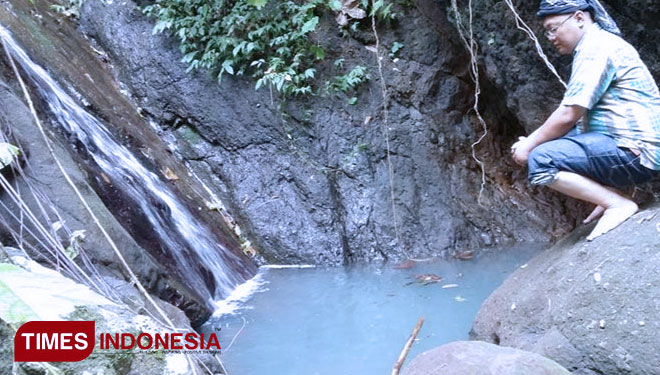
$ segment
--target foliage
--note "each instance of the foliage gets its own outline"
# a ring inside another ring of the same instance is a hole
[[[188,64],[188,71],[203,68],[216,72],[219,82],[225,74],[236,75],[249,75],[256,80],[256,89],[267,86],[285,95],[313,94],[317,73],[316,64],[325,58],[325,49],[312,40],[320,21],[319,15],[329,10],[347,20],[373,15],[382,20],[390,20],[395,17],[391,3],[387,4],[382,0],[372,2],[368,0],[272,0],[158,0],[153,4],[145,7],[143,12],[156,19],[153,33],[170,32],[179,39],[184,63]],[[368,75],[349,72],[342,82],[334,82],[343,91],[367,80]]]
[[[80,9],[82,6],[84,0],[62,0],[61,2],[51,5],[51,9],[55,10],[56,12],[61,14],[67,17],[70,17],[75,19],[79,18],[80,14]]]
[[[21,268],[11,264],[4,263],[0,263],[0,319],[10,324],[21,324],[27,321],[40,319],[39,318],[38,314],[31,309],[18,295],[13,289],[3,281],[4,277],[11,278],[12,274],[25,272]]]
[[[370,78],[365,67],[358,65],[349,72],[347,74],[335,76],[331,80],[326,82],[326,93],[337,92],[341,92],[346,93],[351,90],[370,79]]]
[[[405,45],[397,41],[395,41],[392,46],[390,52],[390,57],[393,57],[397,56],[398,53],[404,46]]]
[[[182,61],[189,65],[189,70],[201,68],[218,69],[217,77],[220,82],[224,74],[237,75],[250,74],[257,79],[257,89],[263,85],[270,85],[285,94],[311,93],[310,81],[315,76],[315,69],[311,68],[310,60],[314,59],[307,36],[316,29],[319,19],[314,13],[314,9],[320,4],[321,0],[314,0],[299,4],[293,1],[279,1],[253,0],[241,1],[221,0],[210,2],[203,0],[162,0],[144,8],[145,13],[157,18],[154,33],[170,30],[179,38],[181,50],[184,56]]]
[[[0,142],[0,169],[5,167],[12,163],[15,159],[15,158],[19,156],[21,152],[19,148],[11,144],[3,142]]]

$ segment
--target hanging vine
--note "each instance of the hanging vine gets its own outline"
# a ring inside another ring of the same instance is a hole
[[[479,104],[479,97],[481,92],[478,63],[478,46],[474,38],[473,27],[472,1],[468,0],[468,7],[469,21],[467,30],[463,24],[462,17],[458,10],[457,1],[453,0],[451,2],[456,24],[460,37],[470,54],[470,75],[475,85],[473,110],[483,130],[482,135],[476,141],[471,144],[472,157],[480,167],[481,171],[481,183],[478,198],[478,205],[483,206],[481,201],[486,183],[485,165],[476,155],[476,148],[488,134],[488,128],[478,108]]]

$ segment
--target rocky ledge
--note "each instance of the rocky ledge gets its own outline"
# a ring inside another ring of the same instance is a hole
[[[580,228],[550,249],[539,255],[508,278],[484,303],[474,323],[470,338],[534,352],[554,360],[577,375],[617,374],[660,375],[660,337],[657,333],[660,326],[660,290],[656,287],[660,281],[660,205],[656,204],[635,215],[613,231],[591,242],[584,240],[593,225]]]
[[[416,357],[406,368],[404,375],[440,375],[445,374],[462,375],[570,375],[568,371],[553,361],[536,354],[516,349],[503,347],[479,341],[460,341],[450,343],[423,353]]]

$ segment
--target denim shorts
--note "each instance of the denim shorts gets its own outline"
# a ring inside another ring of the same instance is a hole
[[[611,137],[600,133],[590,132],[576,135],[572,131],[567,136],[538,145],[530,154],[528,161],[528,178],[530,183],[534,185],[546,185],[552,183],[555,179],[558,171],[564,171],[573,172],[592,179],[604,185],[620,188],[649,181],[660,172],[649,169],[640,165],[640,158],[628,149],[618,147],[615,140]]]

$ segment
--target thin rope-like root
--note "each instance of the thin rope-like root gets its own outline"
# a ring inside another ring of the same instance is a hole
[[[100,292],[104,289],[96,282],[75,262],[65,255],[65,250],[59,241],[43,225],[36,217],[29,207],[23,200],[17,192],[13,189],[4,176],[0,174],[0,185],[7,193],[17,206],[20,212],[25,214],[41,235],[39,237],[26,226],[24,228],[39,244],[44,249],[49,253],[54,262],[48,258],[47,259],[51,264],[60,270],[65,270],[67,274],[77,281],[87,285],[93,289]],[[10,216],[17,219],[13,212],[1,201],[0,206],[7,211]],[[48,243],[43,243],[40,238],[45,238]],[[6,227],[11,228],[6,222],[3,218]],[[14,232],[13,237],[21,235]],[[23,245],[27,244],[24,241]]]
[[[458,8],[456,0],[451,1],[455,17],[458,32],[460,37],[471,56],[470,67],[470,73],[475,85],[473,110],[483,130],[482,134],[476,141],[471,144],[471,149],[472,157],[480,167],[481,173],[481,183],[477,203],[483,207],[482,200],[483,193],[485,189],[486,181],[485,165],[476,155],[476,148],[488,134],[488,129],[486,123],[482,117],[478,108],[479,102],[479,96],[481,92],[479,72],[477,57],[478,55],[478,47],[474,37],[472,23],[473,19],[472,8],[472,0],[468,1],[469,15],[469,31],[465,31]],[[469,33],[469,41],[465,34]]]
[[[534,33],[528,25],[522,19],[517,12],[511,0],[505,0],[505,2],[510,9],[514,15],[516,22],[517,28],[521,30],[527,34],[530,39],[534,42],[535,46],[537,52],[548,68],[557,78],[564,87],[568,87],[564,81],[558,73],[554,66],[549,60],[543,51],[538,39]]]
[[[225,348],[225,352],[229,351],[229,350],[235,341],[237,337],[241,334],[247,323],[247,321],[245,317],[242,317],[243,323],[242,327],[239,330],[234,336],[231,341],[229,345]]]
[[[375,53],[377,61],[381,87],[381,91],[383,98],[383,133],[386,144],[386,157],[387,161],[390,190],[390,197],[392,208],[393,221],[395,233],[395,237],[400,247],[401,244],[400,231],[399,229],[398,218],[395,201],[394,182],[394,172],[391,160],[391,150],[389,140],[389,124],[388,117],[389,97],[383,72],[382,59],[379,53],[380,47],[380,41],[376,26],[375,12],[371,17],[372,30],[376,41],[376,46]],[[374,1],[372,1],[372,8]]]
[[[223,372],[223,374],[228,375],[228,373],[225,367],[223,362],[222,362],[220,358],[216,353],[214,356],[216,360],[217,360],[220,365]]]

